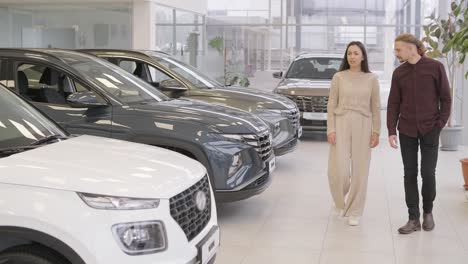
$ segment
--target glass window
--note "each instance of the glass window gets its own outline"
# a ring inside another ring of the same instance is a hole
[[[328,58],[325,57],[321,58],[306,58],[297,60],[293,62],[287,74],[286,78],[311,79],[332,79],[333,75],[338,71],[342,61],[342,59],[332,58]]]
[[[64,89],[64,80],[66,76],[51,68],[43,65],[23,64],[17,68],[17,88],[22,96],[33,101],[55,104],[66,104],[66,96]]]
[[[89,89],[78,82],[73,80],[64,74],[44,65],[22,64],[17,68],[18,88],[21,95],[27,99],[33,101],[53,104],[66,105],[68,104],[67,99],[68,96],[75,92],[81,92],[90,91]],[[96,94],[96,97],[99,102],[106,102],[103,98]]]
[[[197,14],[190,12],[183,11],[179,10],[176,10],[176,23],[179,24],[185,24],[190,23],[190,24],[198,22],[196,20],[196,18],[198,18]]]
[[[153,101],[159,101],[168,100],[168,97],[163,94],[146,82],[136,77],[117,66],[109,62],[102,60],[90,55],[58,50],[48,51],[55,54],[65,61],[69,65],[79,72],[90,81],[122,102],[127,104],[136,103],[141,103]]]
[[[76,4],[57,2],[52,5],[46,4],[11,5],[4,9],[0,9],[0,32],[5,38],[0,40],[0,47],[49,48],[64,48],[68,49],[81,48],[132,48],[132,3],[116,3],[108,4],[96,3]]]
[[[164,56],[158,56],[153,54],[152,58],[169,69],[175,72],[180,76],[181,76],[188,81],[194,86],[198,88],[213,88],[217,85],[222,87],[222,85],[218,83],[210,77],[205,75],[197,69],[183,62]]]
[[[162,81],[172,79],[172,78],[163,72],[150,65],[148,65],[148,66],[150,73],[151,77],[151,81],[154,83],[158,83]]]
[[[156,23],[159,24],[164,24],[173,23],[173,8],[171,8],[159,5],[155,5],[156,13],[155,17],[156,19]]]
[[[28,146],[33,142],[48,136],[57,135],[66,136],[66,133],[59,128],[53,123],[40,114],[40,113],[13,93],[7,90],[4,86],[0,85],[0,112],[2,113],[0,116],[0,149],[23,146]]]
[[[122,60],[119,64],[120,67],[129,73],[134,74],[135,71],[137,67],[137,65],[135,61],[126,60]]]

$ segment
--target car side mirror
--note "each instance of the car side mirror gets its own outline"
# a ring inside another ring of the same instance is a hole
[[[175,79],[168,79],[160,82],[158,88],[164,91],[168,91],[179,92],[187,91],[187,88],[179,81]]]
[[[274,72],[273,75],[274,78],[281,79],[282,78],[283,72]]]
[[[67,97],[67,102],[70,106],[78,108],[83,107],[94,107],[105,106],[108,104],[100,102],[99,102],[98,98],[95,93],[94,93],[90,91],[86,91],[84,92],[77,92],[72,94]]]

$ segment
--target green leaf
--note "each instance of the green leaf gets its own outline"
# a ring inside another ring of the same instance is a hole
[[[435,30],[431,35],[432,36],[438,38],[440,38],[441,34],[441,29],[439,28]]]
[[[462,64],[464,63],[466,56],[466,54],[462,54],[459,60],[459,63]]]
[[[433,25],[431,26],[430,27],[430,32],[432,32],[438,28],[440,27],[437,25]]]
[[[426,53],[427,56],[431,58],[434,58],[443,57],[443,54],[438,50],[433,50],[431,51]]]
[[[438,43],[435,41],[431,39],[429,41],[430,46],[434,49],[438,49]]]
[[[430,26],[425,25],[424,24],[423,29],[425,33],[425,35],[429,35],[430,34],[429,27]]]
[[[455,17],[459,17],[457,16],[459,15],[461,10],[461,6],[458,6],[453,12]]]
[[[452,40],[447,43],[447,46],[446,44],[442,50],[442,53],[446,53],[451,50],[452,47],[454,43],[453,39],[454,40],[453,38]]]

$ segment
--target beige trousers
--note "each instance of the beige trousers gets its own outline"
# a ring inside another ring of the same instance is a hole
[[[354,111],[348,111],[341,115],[336,116],[336,145],[331,145],[329,153],[328,173],[330,190],[336,207],[343,210],[344,216],[351,216],[358,217],[362,216],[365,204],[367,189],[369,169],[371,154],[370,142],[372,130],[372,119]]]

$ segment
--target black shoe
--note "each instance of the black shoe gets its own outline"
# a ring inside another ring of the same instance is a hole
[[[425,231],[432,231],[434,229],[435,225],[432,213],[424,213],[423,216],[423,222],[422,226]]]
[[[414,232],[415,231],[420,231],[421,229],[421,225],[419,219],[413,220],[410,219],[406,224],[398,229],[398,232],[401,234],[410,234]]]

